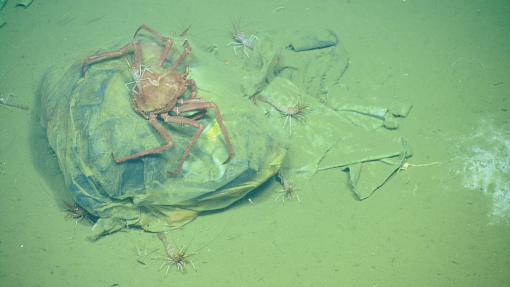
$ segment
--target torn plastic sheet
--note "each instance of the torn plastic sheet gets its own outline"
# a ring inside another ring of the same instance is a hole
[[[366,199],[389,179],[391,175],[400,169],[406,158],[411,157],[412,153],[404,139],[386,131],[382,130],[375,130],[373,131],[344,137],[329,150],[324,155],[319,164],[318,171],[334,168],[338,168],[349,171],[349,182],[353,190],[361,201]]]

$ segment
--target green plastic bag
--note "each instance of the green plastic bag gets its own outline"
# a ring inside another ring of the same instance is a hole
[[[41,91],[42,97],[42,120],[50,145],[55,152],[70,194],[80,206],[99,218],[93,227],[94,238],[117,230],[129,225],[137,225],[148,231],[158,232],[181,226],[192,220],[200,211],[220,209],[228,206],[245,195],[277,172],[281,165],[286,149],[277,132],[268,122],[266,117],[246,98],[242,96],[242,83],[240,77],[227,66],[191,44],[192,50],[184,61],[189,70],[188,79],[194,79],[198,90],[197,97],[217,104],[234,151],[232,158],[227,163],[222,164],[228,157],[228,149],[212,109],[208,109],[206,114],[198,120],[205,126],[204,131],[192,147],[179,175],[172,175],[167,172],[176,170],[189,140],[197,132],[194,127],[160,122],[170,134],[175,145],[167,150],[119,163],[112,159],[111,152],[119,158],[165,144],[163,137],[141,116],[135,112],[131,105],[133,77],[125,60],[134,61],[133,47],[118,56],[107,57],[88,62],[85,68],[85,76],[80,75],[85,57],[80,57],[66,71],[67,62],[61,68],[55,67],[44,79]],[[134,39],[139,43],[142,53],[142,69],[152,69],[161,54],[165,44],[143,29]],[[183,39],[177,37],[162,67],[168,69],[183,51]],[[133,37],[126,37],[105,45],[86,56],[117,50],[132,41]],[[184,65],[180,65],[177,70],[184,71]],[[189,90],[182,98],[189,97]]]

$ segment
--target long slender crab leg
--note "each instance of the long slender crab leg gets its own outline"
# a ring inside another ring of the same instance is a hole
[[[135,67],[139,67],[139,72],[141,69],[141,53],[139,44],[137,41],[133,41],[118,50],[114,51],[106,52],[91,56],[87,57],[84,62],[82,68],[82,77],[84,77],[84,69],[88,61],[104,57],[123,54],[126,50],[128,50],[132,45],[135,51]]]
[[[134,35],[136,36],[138,32],[142,29],[144,29],[151,33],[155,36],[161,41],[166,43],[166,45],[158,61],[157,66],[162,67],[162,65],[166,58],[170,50],[173,43],[172,39],[165,37],[162,36],[158,33],[145,25],[141,25],[135,33]],[[186,47],[185,51],[181,54],[181,55],[178,60],[176,60],[170,69],[169,68],[170,72],[173,72],[183,59],[190,53],[191,49],[191,48],[187,40],[186,39],[184,43]]]

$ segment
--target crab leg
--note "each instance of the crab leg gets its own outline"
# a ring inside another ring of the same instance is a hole
[[[133,41],[118,50],[114,51],[106,52],[91,56],[87,57],[84,62],[82,68],[82,77],[84,77],[84,69],[88,61],[104,57],[123,54],[126,50],[132,46],[134,46],[133,47],[135,51],[135,67],[137,67],[141,72],[141,53],[140,49],[139,44],[137,41]]]
[[[213,108],[215,112],[215,116],[218,124],[223,134],[229,150],[229,156],[223,163],[223,164],[229,161],[232,156],[234,152],[232,147],[224,125],[218,108],[215,103],[209,102],[204,102],[204,99],[200,98],[194,98],[196,99],[182,100],[185,105],[179,107],[175,107],[171,110],[177,114],[184,112],[202,109]],[[191,147],[196,140],[200,134],[197,132],[189,142],[186,150],[185,154],[186,156]]]
[[[173,146],[173,141],[170,135],[166,129],[157,121],[157,114],[150,114],[148,119],[150,124],[163,136],[167,144],[162,146],[152,148],[132,155],[121,158],[116,158],[112,152],[111,154],[113,159],[118,163],[135,158],[151,154],[157,153],[164,150],[168,149]]]
[[[138,32],[142,29],[144,29],[151,33],[155,36],[161,41],[166,43],[166,45],[163,51],[157,64],[158,67],[162,67],[162,65],[166,58],[170,50],[173,43],[172,39],[165,37],[162,36],[158,33],[145,25],[141,25],[135,33],[134,36],[136,36]],[[187,40],[185,40],[184,44],[186,47],[185,51],[183,52],[179,58],[172,66],[169,70],[173,72],[183,59],[190,53],[191,49]]]
[[[192,146],[200,136],[204,129],[204,125],[201,123],[195,120],[183,117],[177,116],[170,116],[167,114],[162,114],[160,115],[163,120],[168,123],[173,123],[187,125],[192,126],[198,129],[198,130],[195,134],[189,141],[180,163],[176,171],[174,172],[169,172],[167,173],[174,174],[179,174],[180,171],[184,162],[188,155]]]

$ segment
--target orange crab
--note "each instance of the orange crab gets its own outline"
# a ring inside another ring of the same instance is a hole
[[[135,36],[143,28],[154,35],[166,45],[156,65],[145,69],[141,72],[141,51],[138,41],[133,41],[118,50],[102,53],[87,57],[83,63],[82,72],[83,77],[85,67],[88,61],[100,58],[122,54],[131,47],[134,47],[135,65],[130,68],[135,84],[131,92],[133,97],[131,103],[134,110],[148,121],[164,138],[167,144],[149,149],[123,158],[117,158],[112,154],[113,158],[117,163],[170,149],[173,145],[173,141],[168,131],[157,120],[158,116],[167,123],[188,125],[199,129],[189,141],[177,170],[170,174],[179,174],[183,164],[193,145],[204,130],[204,125],[196,120],[204,114],[199,112],[198,115],[191,118],[179,116],[180,113],[210,108],[214,109],[217,122],[225,138],[229,151],[229,156],[224,163],[230,160],[233,154],[233,150],[218,108],[214,102],[207,102],[202,98],[196,98],[197,93],[196,82],[192,79],[187,79],[188,71],[182,72],[174,71],[184,58],[190,53],[191,49],[186,39],[185,44],[186,48],[182,54],[174,63],[170,69],[161,68],[173,44],[172,39],[164,37],[145,25],[141,25],[135,33]],[[192,90],[189,99],[179,99],[187,91],[188,87]],[[171,116],[169,112],[176,114]]]

